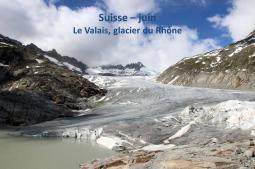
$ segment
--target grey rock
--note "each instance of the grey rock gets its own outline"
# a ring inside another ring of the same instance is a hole
[[[237,148],[236,146],[235,153],[236,155],[240,154],[244,153],[243,152],[240,146],[238,146]]]
[[[252,149],[249,149],[244,152],[244,156],[249,157],[247,158],[255,157],[255,149],[251,148]]]

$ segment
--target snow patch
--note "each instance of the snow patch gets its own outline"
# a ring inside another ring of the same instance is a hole
[[[7,46],[8,46],[12,47],[13,45],[3,42],[0,42],[0,44]]]
[[[151,144],[149,145],[144,147],[140,150],[149,151],[160,151],[168,149],[175,147],[175,145],[173,144],[163,145],[165,144],[159,144],[157,145]]]
[[[32,67],[38,68],[42,68],[44,66],[40,66],[36,65],[38,66],[34,66]]]
[[[97,144],[99,144],[109,149],[114,149],[114,148],[122,146],[123,143],[126,143],[131,144],[125,140],[122,140],[121,138],[114,136],[102,136],[100,137],[96,140]]]
[[[51,57],[47,55],[44,55],[44,57],[46,57],[49,61],[54,63],[60,66],[63,66],[59,61],[54,58]]]
[[[216,57],[218,63],[221,59],[221,57]]]
[[[169,141],[170,140],[171,140],[181,137],[190,130],[191,126],[195,124],[195,121],[191,121],[189,124],[183,127],[179,130],[172,136],[168,138],[168,139],[164,141],[164,143],[168,143]]]
[[[44,62],[43,60],[37,59],[35,60],[40,64]]]
[[[63,62],[64,67],[65,66],[70,70],[74,70],[80,72],[82,72],[80,68],[74,66],[66,62]]]
[[[171,80],[168,84],[172,84],[180,77],[178,76],[177,76]]]
[[[102,101],[107,97],[105,96],[101,97],[100,99],[95,101],[96,102],[101,102]]]
[[[0,63],[0,66],[4,67],[8,67],[10,65],[6,65],[2,63]]]
[[[213,62],[210,64],[210,68],[211,66],[212,68],[218,66],[219,63],[222,63],[220,61],[218,62]]]
[[[231,57],[236,54],[240,52],[243,48],[244,47],[237,47],[239,48],[235,49],[235,51],[228,56]]]
[[[116,94],[116,96],[119,96],[121,93],[119,90]]]
[[[64,66],[68,68],[68,69],[73,71],[74,70],[80,72],[82,72],[80,68],[74,66],[66,62],[60,63],[62,62],[60,62],[56,59],[47,55],[44,55],[44,58],[45,56],[48,60],[49,58],[49,61],[58,65],[59,66]]]
[[[254,54],[248,57],[251,58],[255,57],[255,53],[252,53]]]
[[[76,115],[76,117],[78,117],[90,114],[91,110],[91,109],[88,108],[84,110],[74,110],[72,111],[80,114]]]
[[[254,136],[255,136],[255,130],[251,130],[251,134],[249,135]]]

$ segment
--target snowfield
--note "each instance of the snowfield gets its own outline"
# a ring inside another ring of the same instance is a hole
[[[160,150],[182,144],[201,144],[214,138],[224,142],[227,139],[234,137],[249,137],[251,132],[255,126],[255,94],[251,92],[213,89],[182,87],[162,84],[155,82],[155,77],[151,76],[145,76],[141,77],[133,76],[117,77],[90,75],[85,75],[84,77],[109,91],[104,97],[92,97],[89,101],[91,104],[90,108],[83,111],[79,110],[81,115],[74,118],[65,118],[39,124],[32,127],[24,128],[21,132],[26,134],[41,135],[49,133],[56,136],[64,136],[84,138],[92,137],[97,143],[102,145],[111,149],[120,148],[124,145],[128,149]]]
[[[225,128],[232,129],[237,129],[239,128],[245,130],[251,129],[255,129],[255,102],[242,101],[236,100],[232,100],[224,102],[212,106],[208,106],[195,108],[191,109],[192,108],[188,107],[183,111],[181,113],[181,117],[184,119],[188,119],[193,120],[197,123],[204,123],[218,125],[224,126]]]
[[[67,68],[72,71],[82,72],[83,71],[79,68],[74,66],[73,65],[66,62],[60,62],[56,59],[50,56],[46,55],[43,56],[49,60],[49,61],[58,65],[59,66],[63,66]]]

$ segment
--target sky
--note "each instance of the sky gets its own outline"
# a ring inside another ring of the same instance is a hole
[[[162,71],[182,59],[182,58],[205,52],[225,46],[243,38],[255,29],[255,11],[253,8],[255,5],[255,0],[127,0],[25,0],[0,0],[0,33],[20,41],[25,44],[33,43],[45,50],[55,49],[63,55],[74,57],[90,66],[96,66],[106,64],[123,64],[140,61],[150,68],[158,71]],[[85,35],[79,36],[72,34],[73,27],[85,27],[89,26],[106,27],[131,27],[144,28],[148,23],[138,23],[132,20],[124,23],[116,23],[98,22],[98,15],[101,13],[112,13],[118,15],[124,15],[133,16],[139,14],[152,14],[157,16],[156,22],[151,23],[150,26],[171,26],[180,28],[183,30],[181,35],[156,35],[158,34],[146,35],[142,34],[136,35],[104,36],[100,35]]]

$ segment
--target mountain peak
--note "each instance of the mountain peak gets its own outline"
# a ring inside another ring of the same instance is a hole
[[[26,49],[27,48],[35,52],[41,53],[42,52],[43,52],[41,49],[34,44],[32,43],[28,44],[30,45],[26,45]]]
[[[250,33],[248,33],[250,34],[246,37],[255,36],[255,29]]]
[[[53,49],[47,52],[53,55],[60,56],[60,54],[55,50],[57,49]]]
[[[86,71],[90,74],[97,74],[107,76],[149,76],[157,74],[158,73],[153,70],[151,70],[145,67],[142,62],[138,62],[134,63],[130,63],[124,66],[120,64],[113,65],[113,64],[108,65],[104,65],[92,68],[90,68]]]
[[[138,63],[131,63],[126,65],[125,67],[130,69],[134,69],[139,71],[142,67],[146,67],[140,62],[136,62]]]
[[[22,46],[22,43],[16,40],[10,38],[1,34],[0,35],[0,42],[5,43],[10,45],[21,46]]]

